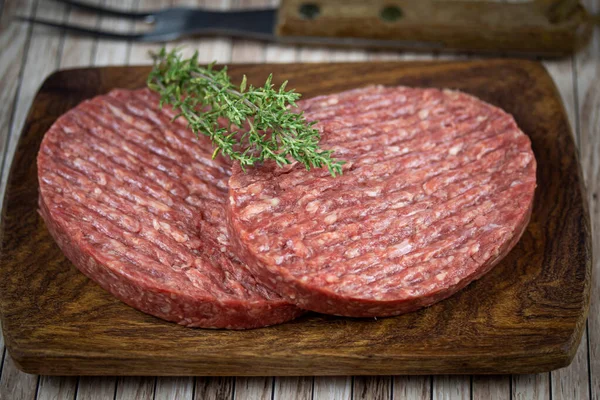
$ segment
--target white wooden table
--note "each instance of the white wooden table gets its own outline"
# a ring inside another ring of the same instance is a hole
[[[534,375],[493,376],[346,377],[254,378],[180,378],[52,377],[27,375],[18,371],[4,348],[3,340],[0,335],[0,400],[39,399],[66,399],[89,400],[112,399],[300,399],[530,399],[600,399],[600,288],[599,283],[600,263],[596,258],[591,309],[585,333],[575,359],[569,367],[549,373]],[[153,45],[77,38],[62,32],[10,21],[13,15],[36,15],[57,20],[91,24],[107,29],[130,29],[130,23],[86,15],[46,0],[0,0],[0,144],[2,188],[5,182],[12,156],[30,104],[37,89],[46,76],[56,69],[83,66],[148,64],[147,50],[158,47]],[[600,229],[600,204],[598,200],[600,177],[600,29],[596,29],[592,43],[576,56],[562,60],[544,62],[560,89],[580,150],[580,157],[587,185],[594,230]],[[187,46],[187,51],[199,50],[201,62],[217,61],[221,63],[262,62],[306,62],[425,59],[448,58],[444,56],[288,47],[222,38],[185,41],[177,44]],[[179,4],[229,8],[268,5],[270,0],[87,0],[95,3],[140,10]],[[596,13],[600,12],[600,0],[586,0],[587,9]],[[600,240],[594,240],[594,254],[600,254]]]

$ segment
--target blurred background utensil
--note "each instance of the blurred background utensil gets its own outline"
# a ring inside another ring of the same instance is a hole
[[[513,2],[458,0],[282,0],[279,8],[229,11],[216,11],[193,8],[168,8],[142,13],[134,13],[96,6],[81,1],[65,0],[52,0],[91,12],[115,17],[146,21],[151,27],[147,32],[115,32],[62,23],[40,18],[19,18],[22,20],[63,29],[81,34],[116,39],[155,42],[165,42],[188,36],[203,35],[222,35],[297,44],[348,47],[387,48],[418,51],[459,51],[534,56],[562,56],[571,54],[587,42],[597,17],[591,16],[577,0],[537,0]]]

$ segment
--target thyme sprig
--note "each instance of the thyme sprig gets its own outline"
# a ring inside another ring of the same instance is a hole
[[[239,87],[232,84],[226,68],[214,69],[214,63],[205,67],[199,66],[197,51],[190,59],[185,59],[175,50],[168,52],[163,48],[160,52],[151,54],[155,63],[147,81],[148,87],[160,94],[160,105],[169,104],[179,113],[176,117],[184,117],[193,133],[209,136],[215,148],[213,158],[220,152],[240,164],[243,169],[272,158],[279,166],[292,163],[292,158],[303,164],[307,169],[327,167],[332,176],[341,175],[343,163],[332,158],[332,151],[319,149],[320,133],[313,126],[315,122],[307,122],[303,114],[291,111],[301,95],[292,90],[286,91],[287,80],[277,90],[272,83],[272,74],[262,87],[248,85],[245,74]],[[228,121],[224,126],[223,120]]]

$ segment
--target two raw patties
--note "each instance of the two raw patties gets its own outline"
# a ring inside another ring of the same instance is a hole
[[[269,163],[243,173],[234,165],[232,178],[226,159],[211,160],[212,147],[203,137],[197,140],[181,121],[172,124],[173,111],[158,109],[156,96],[148,91],[117,91],[85,102],[58,120],[45,137],[38,160],[40,184],[40,211],[60,247],[77,267],[122,301],[150,314],[189,326],[243,329],[284,322],[301,314],[301,308],[347,316],[380,316],[404,313],[445,298],[488,271],[515,244],[528,221],[535,184],[535,163],[528,139],[505,112],[462,93],[425,89],[371,87],[303,101],[300,106],[323,133],[322,144],[346,162],[343,175],[334,179],[321,169],[308,172],[298,164],[281,169]]]

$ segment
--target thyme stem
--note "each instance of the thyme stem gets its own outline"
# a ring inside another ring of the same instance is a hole
[[[332,158],[332,151],[319,149],[320,136],[319,131],[313,127],[314,122],[308,123],[303,114],[291,111],[290,107],[295,107],[300,95],[293,90],[286,91],[287,80],[277,90],[272,83],[272,74],[262,87],[248,86],[245,75],[239,87],[232,84],[226,68],[214,71],[212,63],[205,67],[198,66],[197,53],[189,59],[184,59],[175,51],[168,52],[163,48],[159,53],[153,54],[154,66],[148,78],[148,87],[160,94],[160,105],[169,104],[179,113],[176,117],[184,117],[192,132],[209,136],[215,149],[213,157],[220,153],[239,163],[243,169],[269,159],[273,160],[280,166],[291,163],[293,159],[304,165],[306,169],[326,167],[333,176],[340,175],[342,171],[342,162]],[[229,123],[229,128],[223,127],[223,118]]]

